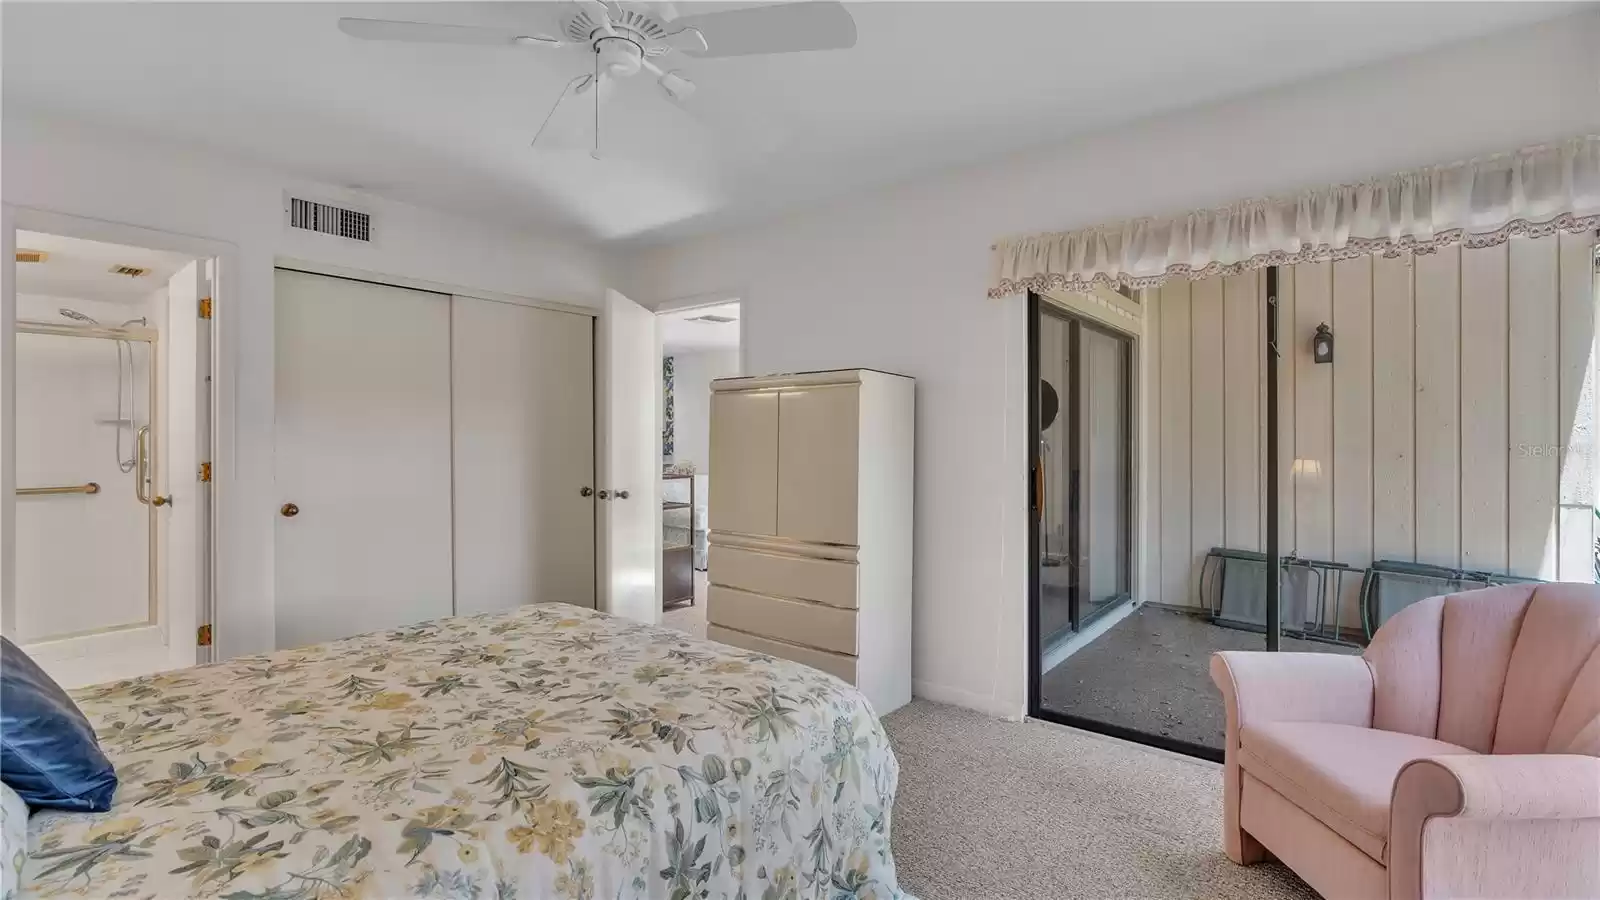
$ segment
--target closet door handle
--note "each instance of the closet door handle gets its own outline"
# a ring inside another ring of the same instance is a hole
[[[614,492],[614,497],[619,500],[625,500],[629,498],[629,492],[626,490],[619,490]]]
[[[592,488],[588,486],[585,486],[580,489],[580,497],[591,497],[594,493]]]
[[[606,490],[602,489],[597,494],[598,499],[602,500],[606,500],[610,499],[610,492]]]

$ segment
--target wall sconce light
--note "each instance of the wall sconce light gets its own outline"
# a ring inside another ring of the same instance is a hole
[[[1334,339],[1330,328],[1326,323],[1318,324],[1312,343],[1313,362],[1318,364],[1325,363],[1332,363],[1334,358]]]

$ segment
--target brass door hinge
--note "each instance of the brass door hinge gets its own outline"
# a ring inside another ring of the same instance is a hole
[[[202,462],[199,467],[199,481],[206,484],[212,480],[212,466],[210,462]]]
[[[200,626],[197,630],[197,645],[207,647],[212,646],[212,626],[208,624]]]
[[[199,299],[199,318],[208,320],[212,318],[213,305],[211,297],[207,297]]]

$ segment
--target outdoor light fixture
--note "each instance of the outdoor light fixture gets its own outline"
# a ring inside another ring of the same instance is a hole
[[[1334,342],[1332,333],[1330,328],[1325,322],[1317,326],[1312,343],[1313,363],[1332,363],[1334,358]]]

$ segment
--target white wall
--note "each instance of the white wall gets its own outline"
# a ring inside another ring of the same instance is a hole
[[[601,255],[594,249],[443,213],[345,192],[216,156],[65,123],[7,117],[3,132],[4,172],[0,187],[5,203],[221,241],[233,245],[238,272],[226,272],[218,319],[230,332],[237,371],[230,399],[235,411],[236,473],[218,472],[223,564],[220,573],[218,651],[223,656],[269,649],[273,639],[273,521],[279,501],[273,487],[273,267],[276,259],[286,257],[491,291],[596,306],[604,283]],[[348,200],[373,213],[376,241],[370,246],[284,229],[282,206],[286,188],[319,199]]]
[[[1550,579],[1594,582],[1596,402],[1594,234],[1526,239],[1483,249],[1446,248],[1425,256],[1376,257],[1283,268],[1280,283],[1280,544],[1283,553],[1364,567],[1381,558]],[[1212,546],[1263,551],[1265,502],[1261,468],[1264,374],[1261,358],[1264,276],[1257,272],[1197,282],[1168,282],[1151,301],[1149,313],[1160,321],[1147,345],[1159,387],[1149,413],[1158,423],[1157,537],[1145,550],[1151,576],[1143,598],[1173,605],[1195,605],[1200,561]],[[1311,340],[1321,322],[1333,328],[1336,355],[1331,365],[1311,362]],[[1340,609],[1343,627],[1359,628],[1358,579],[1346,577]]]
[[[1162,214],[1371,175],[1600,130],[1600,13],[1592,12],[1479,41],[1148,121],[1013,159],[901,186],[772,223],[639,252],[628,259],[631,295],[644,302],[721,291],[741,298],[747,368],[753,373],[867,365],[918,377],[915,676],[919,694],[1005,715],[1020,715],[1025,707],[1026,480],[1024,302],[986,300],[990,244],[1009,233],[1081,227],[1146,214]]]

